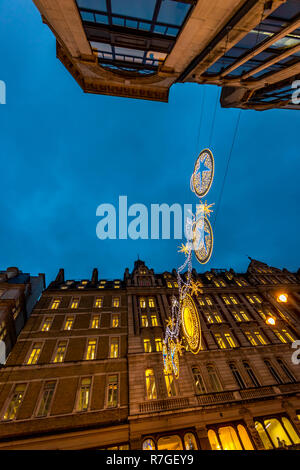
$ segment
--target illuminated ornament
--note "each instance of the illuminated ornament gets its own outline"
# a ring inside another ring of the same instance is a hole
[[[188,242],[180,246],[178,252],[185,254],[185,261],[177,270],[178,291],[179,291],[178,301],[174,295],[171,302],[171,314],[167,321],[167,323],[162,353],[165,373],[168,374],[172,373],[177,379],[179,376],[179,357],[182,353],[183,346],[182,342],[179,338],[181,333],[185,341],[185,349],[192,352],[193,354],[197,354],[201,348],[201,326],[198,312],[191,295],[196,295],[202,291],[200,283],[192,280],[192,254],[193,250],[197,259],[201,264],[207,263],[211,256],[213,248],[213,235],[212,228],[208,219],[212,210],[212,204],[203,203],[200,199],[195,216],[192,212],[186,221],[185,231]],[[214,161],[212,153],[209,149],[205,149],[198,156],[190,182],[191,190],[200,198],[204,197],[208,192],[211,186],[214,175]],[[183,277],[183,272],[187,267],[187,271]]]
[[[280,294],[277,298],[278,301],[281,302],[285,302],[283,303],[287,302],[287,295],[285,294]]]
[[[194,354],[198,353],[201,347],[201,329],[199,316],[195,305],[190,295],[187,295],[183,301],[181,309],[181,319],[183,331],[184,335],[189,347],[189,350]]]
[[[211,186],[213,180],[214,174],[214,161],[212,153],[209,149],[204,149],[199,155],[196,161],[191,181],[191,188],[197,196],[201,198],[205,196],[208,192]]]
[[[274,318],[273,317],[269,317],[266,319],[266,323],[270,325],[275,325],[276,322]]]

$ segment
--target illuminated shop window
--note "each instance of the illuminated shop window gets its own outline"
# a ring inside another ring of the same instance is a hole
[[[144,339],[143,342],[144,348],[144,352],[148,353],[153,351],[152,350],[150,339]]]
[[[179,436],[177,435],[174,435],[170,436],[164,436],[159,439],[157,443],[157,449],[160,450],[183,450],[182,442]]]
[[[15,386],[12,397],[11,398],[6,411],[3,417],[4,420],[12,420],[16,418],[17,412],[23,400],[25,392],[26,386],[26,384],[19,384]]]
[[[110,351],[110,358],[118,358],[119,356],[119,338],[117,337],[113,338],[111,338]]]
[[[72,298],[71,308],[73,309],[77,309],[79,304],[79,298],[74,298],[73,300]]]
[[[80,387],[78,395],[77,410],[78,411],[87,411],[88,409],[90,399],[91,389],[91,378],[84,378],[82,379],[81,380]]]
[[[108,377],[107,394],[107,406],[111,408],[116,407],[117,407],[118,403],[118,377],[117,375],[113,375]]]
[[[51,309],[58,309],[59,306],[61,301],[60,299],[57,299],[53,300],[53,301],[51,305]]]
[[[142,447],[143,450],[155,450],[155,444],[153,440],[151,439],[148,439],[144,440]]]
[[[155,301],[153,297],[150,297],[148,300],[148,304],[150,308],[155,308]]]
[[[47,416],[50,410],[51,403],[56,383],[55,381],[49,381],[45,382],[40,402],[36,416],[39,417]]]
[[[198,448],[195,437],[193,433],[186,433],[184,436],[184,442],[185,450],[198,450]]]
[[[113,300],[113,307],[119,307],[120,305],[120,298],[118,297],[114,297]]]
[[[300,442],[299,436],[297,434],[293,426],[287,417],[282,417],[282,421],[284,428],[285,428],[294,444],[299,444]]]
[[[176,396],[176,391],[175,387],[174,378],[172,373],[167,373],[165,372],[164,374],[166,386],[168,397],[172,397]]]
[[[288,446],[292,444],[290,439],[287,434],[279,420],[275,418],[271,418],[273,419],[266,419],[263,423],[266,430],[271,439],[274,446],[275,447],[279,447],[281,446],[280,442],[284,442]]]
[[[162,351],[162,342],[161,338],[157,338],[155,339],[155,343],[156,351],[158,352]]]
[[[202,393],[206,393],[206,390],[205,385],[203,380],[202,375],[199,369],[197,368],[193,368],[192,370],[196,392],[202,394]]]
[[[88,340],[87,348],[86,353],[85,360],[92,360],[96,359],[96,350],[97,340],[95,339],[90,339],[92,340]]]
[[[273,447],[269,437],[268,436],[262,424],[258,422],[255,422],[255,428],[257,431],[263,444],[265,449],[273,449]]]
[[[157,398],[156,385],[154,373],[153,369],[147,369],[145,373],[146,385],[146,393],[147,399],[151,400]]]
[[[57,347],[53,361],[55,363],[59,363],[63,362],[65,353],[66,351],[67,342],[65,341],[60,341],[57,346]]]
[[[36,364],[38,360],[39,356],[41,352],[42,343],[34,343],[29,357],[27,361],[27,364]]]
[[[141,318],[141,326],[144,327],[148,327],[148,319],[146,315],[142,315]]]
[[[211,430],[209,430],[208,433],[208,437],[212,450],[222,450],[216,435],[215,431]]]
[[[96,308],[102,308],[103,306],[103,297],[98,297],[100,298],[96,298],[95,305]]]
[[[240,443],[236,432],[234,428],[230,426],[226,426],[224,427],[220,427],[218,431],[223,451],[224,450],[242,450],[242,447]]]
[[[151,315],[151,322],[152,326],[158,326],[157,316],[155,315]]]
[[[237,427],[238,433],[243,445],[244,449],[247,450],[254,450],[254,448],[247,432],[244,426],[239,424]]]
[[[144,308],[142,309],[146,308],[146,302],[145,298],[140,298],[140,308]]]
[[[120,315],[118,314],[112,314],[112,327],[115,328],[119,327],[120,325]]]
[[[209,378],[211,389],[213,392],[217,392],[222,391],[222,387],[215,368],[213,365],[209,364],[208,366],[207,364],[207,370]]]
[[[52,323],[52,319],[53,321],[52,317],[47,317],[43,322],[41,327],[41,331],[44,331],[45,332],[50,330]]]
[[[100,327],[100,315],[93,315],[92,318],[91,324],[91,328],[95,329],[99,329]]]
[[[70,316],[66,318],[64,326],[64,330],[71,330],[73,326],[74,321],[74,317],[72,316]]]

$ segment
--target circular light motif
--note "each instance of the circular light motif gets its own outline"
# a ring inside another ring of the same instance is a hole
[[[187,294],[183,301],[181,308],[181,319],[183,331],[186,340],[189,346],[190,351],[194,354],[197,354],[200,349],[201,345],[201,329],[199,317],[197,310],[191,296]]]
[[[287,295],[285,294],[280,294],[278,297],[278,301],[281,302],[287,302]]]
[[[199,155],[196,161],[192,177],[191,184],[191,189],[201,198],[205,196],[208,192],[211,186],[213,180],[214,174],[214,161],[212,152],[208,149],[204,149]]]
[[[204,264],[208,262],[211,256],[213,249],[213,234],[211,226],[209,220],[205,217],[201,217],[195,224],[193,230],[193,246],[197,260],[202,264]]]

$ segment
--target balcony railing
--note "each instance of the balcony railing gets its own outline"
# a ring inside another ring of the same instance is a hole
[[[189,399],[186,397],[182,398],[173,398],[162,400],[158,400],[141,403],[139,404],[140,412],[143,413],[161,411],[163,411],[173,409],[177,409],[182,408],[189,407]]]
[[[213,394],[198,395],[197,397],[199,406],[200,405],[208,405],[221,403],[228,402],[236,401],[236,399],[233,391],[226,391],[225,392],[211,393]]]

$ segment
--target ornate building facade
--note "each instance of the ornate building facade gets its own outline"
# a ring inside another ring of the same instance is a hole
[[[284,108],[299,109],[299,102],[290,100],[294,91],[292,84],[299,78],[300,70],[299,52],[300,48],[300,8],[298,0],[79,0],[34,0],[43,20],[55,35],[57,43],[57,56],[85,92],[168,102],[169,88],[176,83],[192,82],[202,84],[213,84],[222,87],[221,106],[260,110],[272,108]]]
[[[0,449],[166,449],[170,450],[191,449],[206,450],[300,448],[300,365],[291,357],[297,351],[291,346],[300,336],[300,274],[270,267],[252,259],[246,273],[215,269],[200,275],[193,269],[194,280],[202,284],[202,293],[194,296],[202,327],[201,350],[195,355],[185,349],[180,359],[180,372],[178,380],[163,371],[162,345],[172,297],[177,291],[176,271],[157,274],[138,259],[131,272],[126,268],[123,280],[99,280],[96,268],[90,279],[78,281],[65,280],[63,269],[43,293],[0,374]]]
[[[0,340],[4,349],[2,358],[4,363],[16,341],[19,334],[30,315],[35,304],[45,287],[45,277],[43,273],[36,276],[32,276],[28,273],[24,273],[16,267],[10,267],[5,270],[0,271]]]

